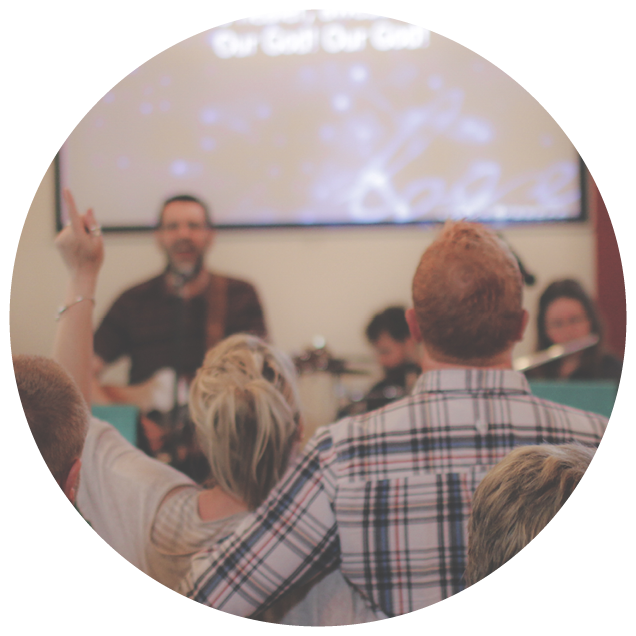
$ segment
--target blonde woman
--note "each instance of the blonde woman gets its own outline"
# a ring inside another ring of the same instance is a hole
[[[158,581],[174,589],[187,571],[192,556],[230,534],[247,515],[261,503],[286,470],[301,435],[300,408],[293,365],[286,356],[256,337],[241,334],[230,337],[209,351],[191,386],[190,408],[200,444],[211,466],[211,479],[203,489],[178,471],[147,456],[124,440],[114,428],[104,422],[92,419],[83,454],[78,507],[97,533],[125,558]],[[294,624],[343,624],[369,621],[383,617],[370,610],[336,570],[319,581],[292,609],[284,601],[272,616],[282,622]]]
[[[178,583],[182,569],[192,553],[230,533],[250,508],[254,508],[286,468],[299,431],[299,409],[293,369],[289,361],[267,344],[253,336],[235,335],[209,351],[192,384],[191,406],[198,437],[211,465],[211,482],[203,489],[178,471],[149,458],[124,440],[112,426],[96,420],[92,421],[85,447],[78,499],[80,511],[102,537],[131,562],[154,578],[172,588]]]

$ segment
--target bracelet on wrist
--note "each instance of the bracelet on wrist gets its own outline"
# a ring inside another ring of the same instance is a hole
[[[58,321],[62,315],[64,313],[70,308],[79,303],[86,300],[91,301],[95,306],[95,301],[94,297],[89,297],[77,296],[74,301],[73,301],[67,305],[62,306],[58,309],[56,317],[56,321]]]

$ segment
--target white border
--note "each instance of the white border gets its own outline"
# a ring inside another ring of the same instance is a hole
[[[629,244],[633,204],[627,190],[633,179],[634,115],[633,62],[636,56],[628,3],[617,0],[593,3],[582,0],[539,0],[520,4],[507,0],[446,0],[442,2],[398,2],[339,3],[335,6],[383,14],[427,27],[480,53],[523,85],[555,118],[583,156],[602,193],[613,220],[626,274],[628,310],[631,325],[633,260]],[[11,272],[23,220],[42,176],[60,145],[85,113],[111,86],[154,54],[202,30],[264,10],[255,2],[216,3],[212,1],[110,0],[106,2],[26,0],[3,8],[2,71],[2,166],[6,230],[2,235],[4,266],[0,280],[3,302],[9,299]],[[73,634],[185,634],[203,630],[247,627],[243,621],[189,602],[145,577],[108,548],[79,519],[45,471],[20,410],[9,361],[8,312],[4,304],[1,366],[8,402],[1,467],[5,514],[2,532],[4,553],[2,592],[4,610],[1,620],[14,633],[33,633],[36,629]],[[558,519],[516,559],[475,588],[435,606],[391,621],[390,626],[418,633],[431,630],[455,633],[488,630],[490,634],[529,633],[622,633],[631,605],[634,515],[630,485],[636,423],[628,402],[633,376],[629,332],[626,363],[612,421],[589,473]],[[298,3],[267,3],[267,8],[314,8]],[[388,624],[345,629],[384,630]],[[261,625],[257,629],[274,630],[277,626]]]

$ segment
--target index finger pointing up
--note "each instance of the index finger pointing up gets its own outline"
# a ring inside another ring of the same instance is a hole
[[[78,235],[85,233],[85,229],[78,213],[74,199],[69,189],[65,188],[63,191],[64,198],[68,211],[70,223],[74,233]]]

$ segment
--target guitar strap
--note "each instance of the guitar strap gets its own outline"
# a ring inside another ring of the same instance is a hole
[[[225,334],[227,306],[227,294],[228,278],[210,273],[210,281],[205,292],[206,316],[206,351],[215,345],[223,339]]]

